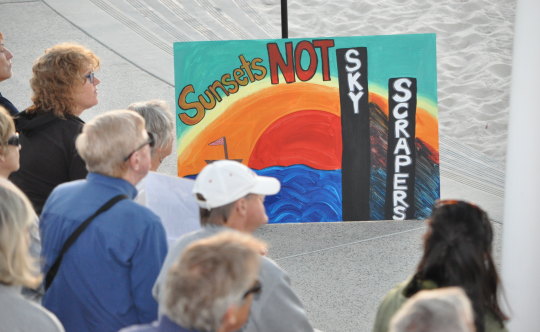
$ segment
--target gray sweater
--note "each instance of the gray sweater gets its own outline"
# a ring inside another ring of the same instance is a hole
[[[45,332],[64,332],[64,329],[58,319],[50,312],[34,302],[27,300],[22,296],[20,287],[0,284],[0,317],[0,332],[32,332],[36,331]]]

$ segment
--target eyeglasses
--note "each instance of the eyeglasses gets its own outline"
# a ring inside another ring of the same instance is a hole
[[[147,132],[148,136],[148,139],[142,144],[132,151],[129,155],[124,158],[124,162],[130,159],[133,154],[148,144],[152,149],[155,145],[155,141],[154,136],[151,132]]]
[[[84,76],[91,84],[94,84],[95,74],[93,71],[88,74]]]
[[[20,142],[18,134],[16,134],[8,138],[7,143],[8,145],[17,146],[17,147],[20,146]]]
[[[253,286],[249,289],[243,294],[242,299],[246,299],[250,294],[260,294],[262,290],[262,285],[259,280],[256,280]]]

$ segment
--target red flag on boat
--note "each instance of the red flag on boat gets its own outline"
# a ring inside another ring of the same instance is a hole
[[[222,137],[208,144],[209,146],[213,146],[224,145],[225,143],[225,137]]]
[[[210,146],[223,146],[224,152],[224,159],[230,160],[229,159],[229,158],[227,146],[227,142],[225,137],[222,137],[208,144]],[[216,160],[205,160],[208,164]],[[230,159],[240,162],[242,162],[242,159]]]

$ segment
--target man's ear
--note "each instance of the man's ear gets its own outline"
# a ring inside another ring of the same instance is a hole
[[[135,151],[132,156],[128,159],[127,164],[128,162],[128,167],[134,170],[135,171],[139,171],[140,167],[140,151]]]
[[[244,197],[245,198],[240,198],[236,203],[234,208],[236,209],[239,214],[239,215],[244,216],[247,214],[247,207],[248,207],[246,198]]]

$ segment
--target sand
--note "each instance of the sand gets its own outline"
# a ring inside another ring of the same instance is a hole
[[[333,1],[311,0],[288,0],[289,38],[329,36],[348,36],[416,33],[437,33],[438,84],[440,135],[473,148],[495,161],[504,163],[506,147],[512,48],[515,1],[493,0],[457,0],[443,1],[421,0],[351,0]],[[268,19],[271,26],[278,27],[277,32],[280,36],[280,1],[274,0],[249,1],[252,8]],[[237,1],[246,5],[248,1]]]

